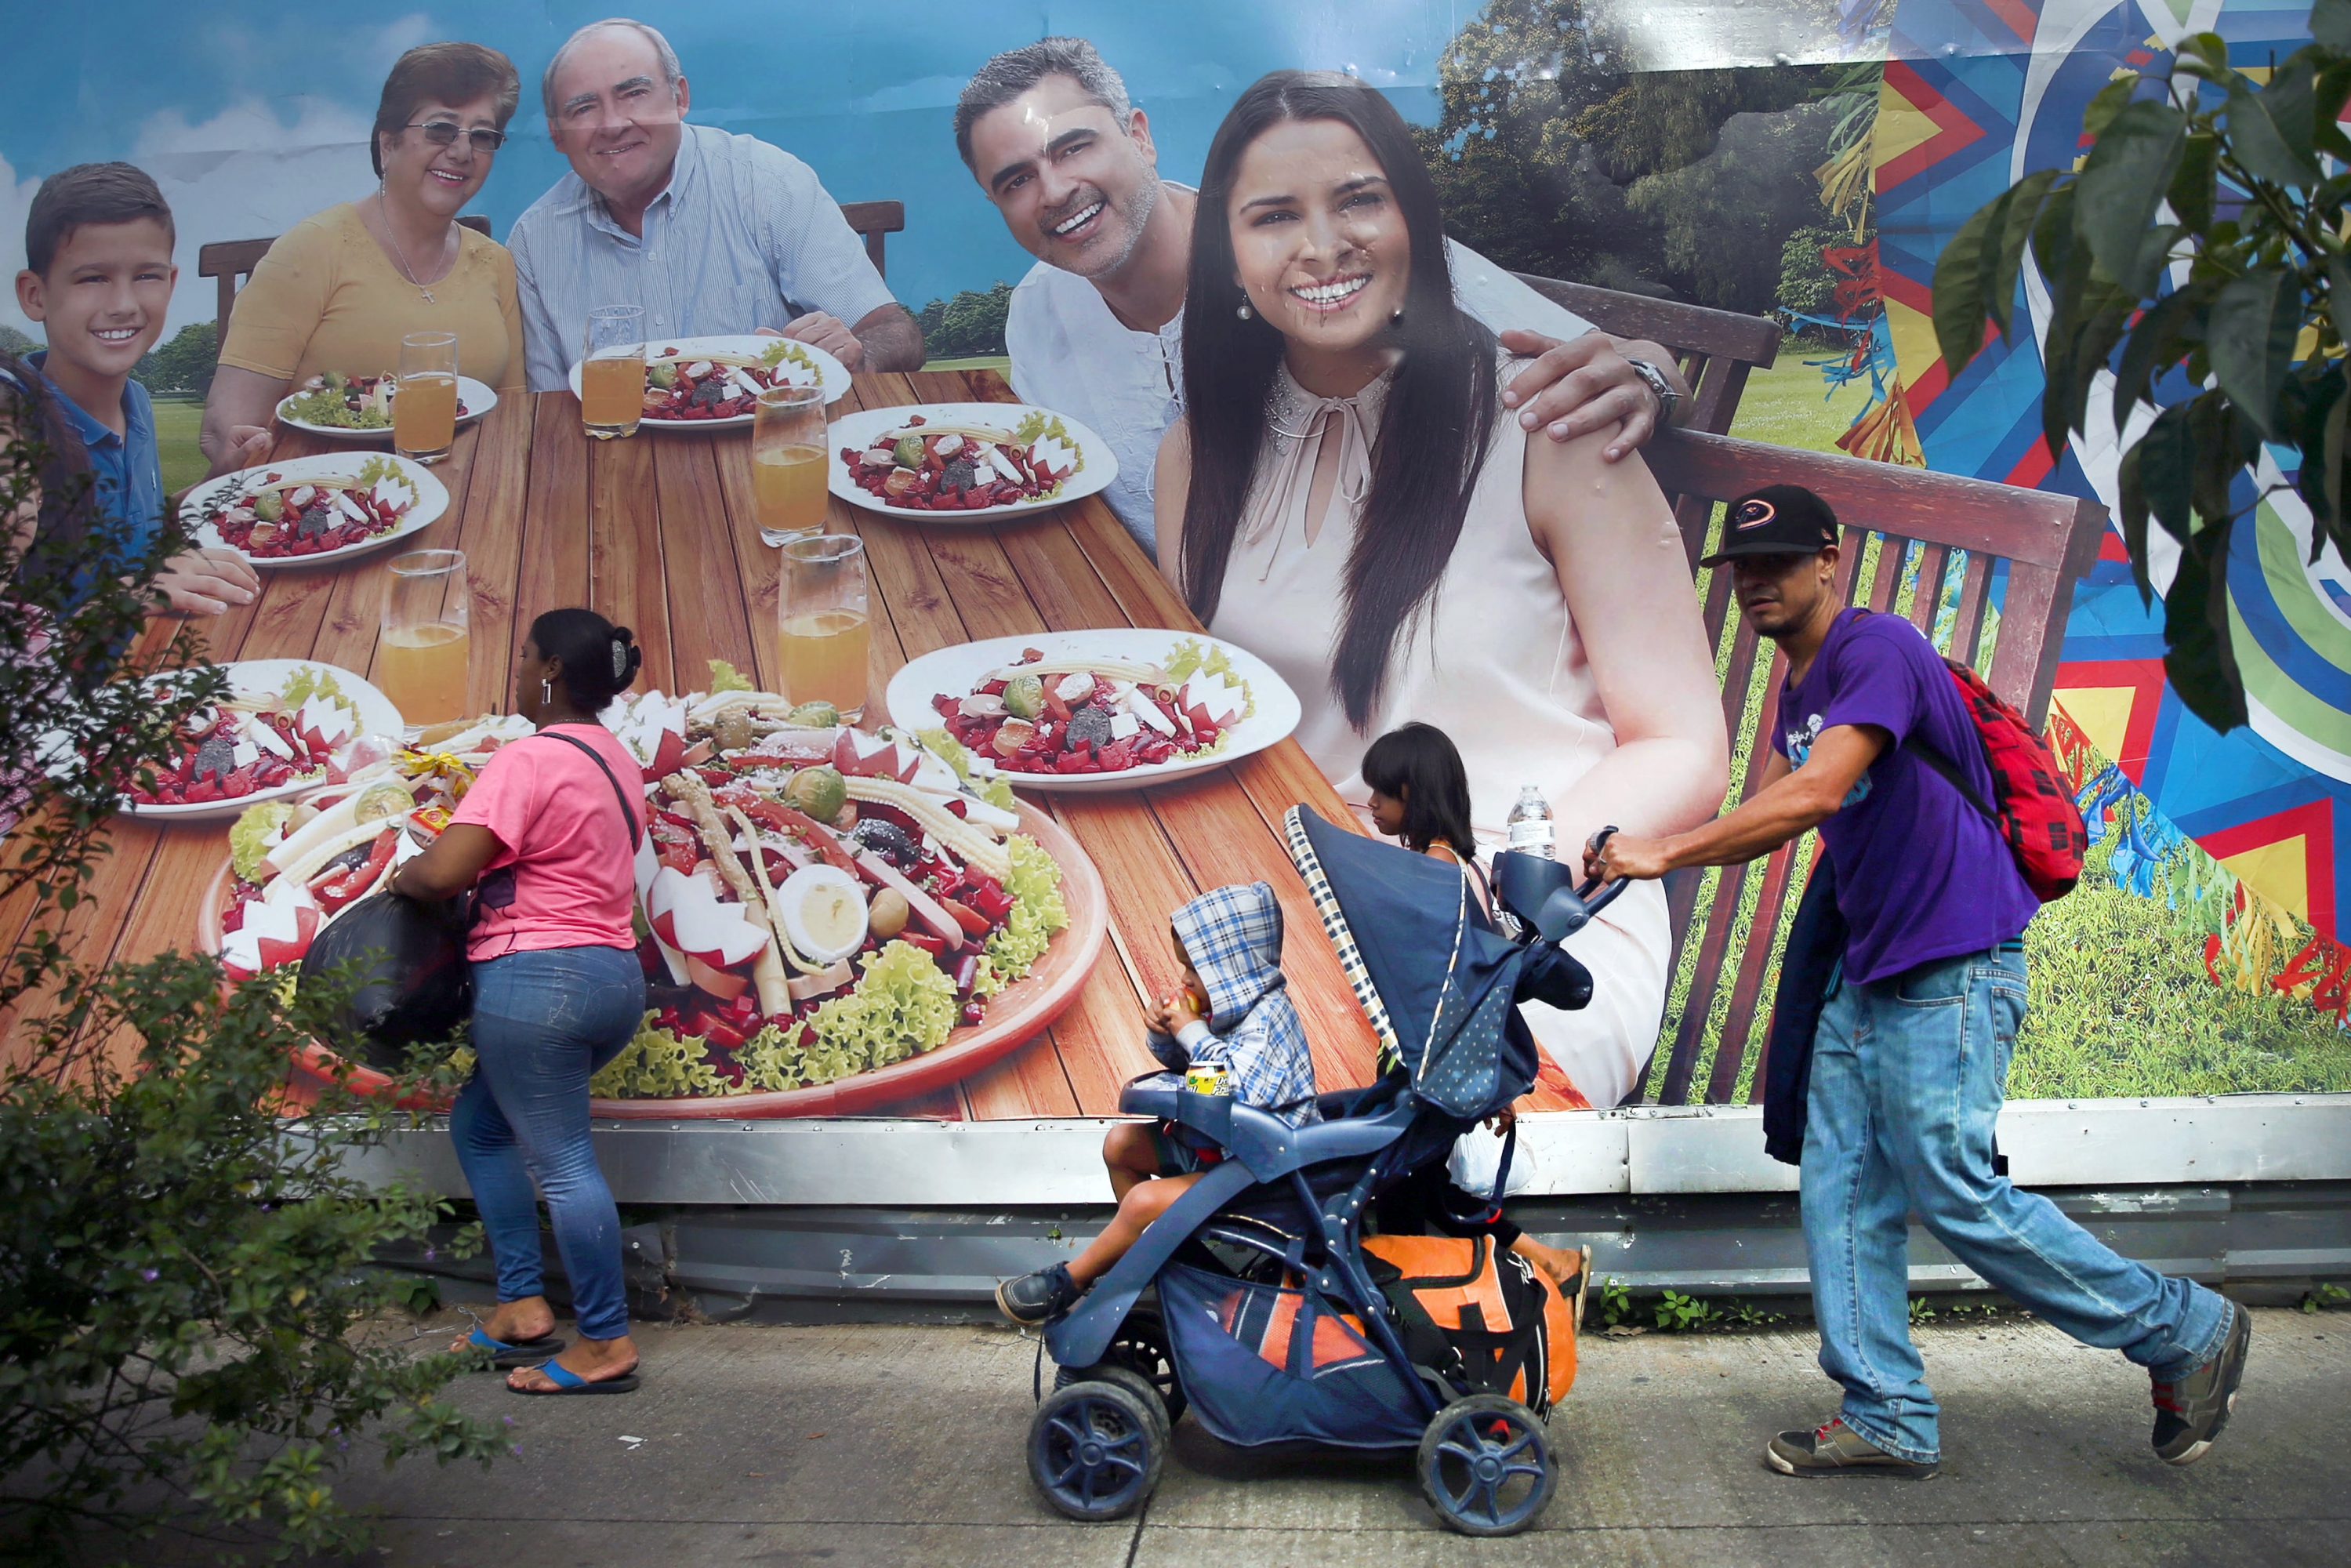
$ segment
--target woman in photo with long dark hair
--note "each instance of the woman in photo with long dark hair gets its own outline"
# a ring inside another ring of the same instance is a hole
[[[1602,461],[1613,429],[1564,443],[1531,442],[1501,406],[1497,341],[1454,302],[1436,192],[1404,120],[1381,94],[1348,76],[1287,71],[1262,78],[1236,102],[1208,151],[1193,234],[1184,362],[1186,413],[1161,445],[1155,481],[1161,568],[1212,632],[1258,653],[1284,675],[1306,706],[1297,737],[1350,802],[1368,802],[1359,764],[1365,738],[1415,718],[1442,722],[1464,758],[1475,831],[1497,841],[1522,786],[1536,785],[1553,810],[1563,853],[1608,823],[1642,834],[1679,831],[1712,815],[1723,798],[1729,757],[1710,657],[1674,517],[1642,463]],[[1570,944],[1602,979],[1591,1009],[1572,1014],[1529,1003],[1534,1032],[1593,1105],[1611,1106],[1636,1093],[1662,1013],[1671,944],[1662,893],[1639,883]]]

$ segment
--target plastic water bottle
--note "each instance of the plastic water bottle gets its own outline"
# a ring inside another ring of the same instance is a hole
[[[1553,812],[1535,785],[1523,786],[1518,800],[1507,819],[1507,848],[1511,851],[1540,855],[1547,859],[1556,860]]]

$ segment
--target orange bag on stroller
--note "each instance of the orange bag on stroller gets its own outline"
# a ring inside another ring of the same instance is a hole
[[[1489,1392],[1517,1399],[1541,1415],[1569,1392],[1576,1371],[1574,1308],[1582,1277],[1558,1290],[1519,1254],[1495,1247],[1490,1237],[1380,1235],[1363,1238],[1366,1266],[1396,1313],[1405,1345],[1415,1363],[1436,1372],[1465,1394]]]

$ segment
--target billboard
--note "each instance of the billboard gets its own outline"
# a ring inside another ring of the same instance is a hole
[[[1055,33],[1091,38],[1148,115],[1163,175],[1190,182],[1235,97],[1268,69],[1342,69],[1382,89],[1413,125],[1455,239],[1504,269],[1779,322],[1778,360],[1748,379],[1731,434],[2112,499],[2112,452],[2075,450],[2053,465],[2038,443],[2038,359],[2026,340],[1947,382],[1935,360],[1927,287],[1941,241],[2018,172],[2064,161],[2087,99],[2117,66],[2146,69],[2183,29],[2217,26],[2246,48],[2289,47],[2298,17],[2199,0],[2184,19],[2164,5],[1782,0],[1771,5],[1386,0],[1344,7],[945,4],[813,7],[649,1],[640,16],[665,31],[693,89],[689,120],[782,146],[810,165],[837,202],[903,202],[905,227],[886,236],[886,283],[923,326],[934,362],[1002,364],[1007,297],[1033,264],[956,152],[951,116],[965,81],[991,54]],[[2033,923],[2032,1005],[2010,1082],[2012,1094],[2060,1098],[2351,1090],[2351,987],[2335,934],[2333,811],[2342,788],[2341,704],[2282,673],[2253,733],[2212,737],[2166,698],[2147,619],[2112,547],[2077,594],[2052,721],[2099,832],[2086,884]],[[210,370],[215,290],[197,271],[204,245],[274,237],[308,215],[370,193],[369,129],[385,72],[408,47],[455,37],[500,48],[522,72],[522,106],[475,205],[497,238],[568,170],[538,106],[538,75],[564,38],[604,6],[497,1],[352,18],[312,3],[190,7],[132,0],[104,10],[56,6],[15,19],[21,77],[0,110],[0,243],[15,253],[39,179],[76,162],[124,159],[152,172],[175,212],[180,283],[146,380],[161,400],[167,480],[174,488],[203,471],[192,442]],[[1695,942],[1671,980],[1646,1093],[1715,1082],[1719,1098],[1746,1101],[1770,1015],[1701,980]],[[2278,670],[2351,664],[2351,573],[2329,555],[2301,576],[2261,562],[2300,559],[2301,528],[2283,497],[2245,546],[2263,552],[2244,578],[2293,603],[2247,602],[2253,635],[2281,626],[2298,640]],[[1794,902],[1710,879],[1698,897],[1741,896],[1767,936],[1792,917]],[[1758,682],[1732,738],[1735,800],[1771,703]],[[895,1108],[925,1114],[980,1115],[969,1093]],[[34,343],[42,329],[9,305],[0,325]],[[1727,1040],[1746,1065],[1713,1073]]]

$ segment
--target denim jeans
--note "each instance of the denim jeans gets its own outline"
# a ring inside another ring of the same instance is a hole
[[[470,1040],[478,1059],[475,1071],[452,1108],[451,1133],[496,1262],[497,1298],[504,1302],[543,1294],[542,1253],[532,1176],[545,1196],[581,1335],[603,1341],[627,1334],[627,1319],[617,1208],[596,1161],[590,1134],[588,1079],[632,1040],[644,1009],[644,981],[636,954],[615,947],[582,946],[520,952],[471,965],[475,1003]]]
[[[1802,1209],[1825,1373],[1843,1386],[1845,1424],[1882,1448],[1915,1461],[1938,1458],[1938,1408],[1908,1333],[1907,1213],[1915,1209],[1930,1233],[1979,1276],[2037,1315],[2086,1343],[2115,1349],[2162,1379],[2181,1376],[2216,1354],[2228,1322],[2228,1304],[2213,1291],[2117,1256],[2040,1196],[2018,1190],[1993,1168],[1993,1135],[2016,1031],[2026,1010],[2026,976],[2022,950],[2013,946],[1920,966],[1876,982],[1836,984],[1816,1030],[1802,1167]]]

